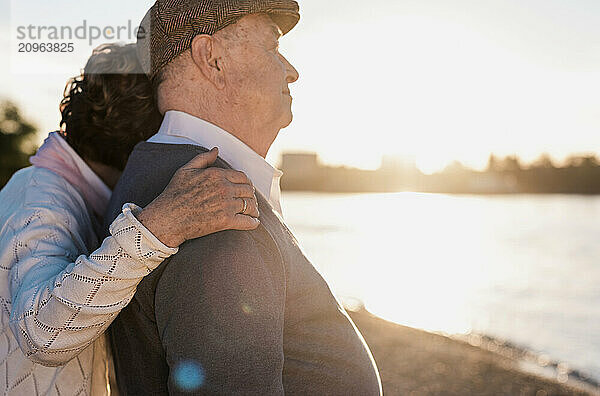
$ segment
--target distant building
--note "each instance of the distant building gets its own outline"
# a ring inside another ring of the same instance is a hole
[[[315,153],[286,153],[282,155],[282,168],[289,172],[307,173],[313,173],[317,171],[319,167],[318,159],[318,155]]]
[[[287,153],[282,155],[281,167],[284,174],[282,181],[282,188],[287,189],[305,189],[306,186],[311,186],[313,189],[320,185],[319,174],[320,167],[318,161],[318,157],[316,153]]]

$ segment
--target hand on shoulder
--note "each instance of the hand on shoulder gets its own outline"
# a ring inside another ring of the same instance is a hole
[[[164,191],[138,215],[139,221],[147,228],[164,244],[171,247],[176,247],[186,241],[229,229],[240,230],[254,230],[260,225],[258,206],[254,188],[251,182],[243,172],[218,168],[208,168],[219,157],[217,148],[197,156],[177,171]]]

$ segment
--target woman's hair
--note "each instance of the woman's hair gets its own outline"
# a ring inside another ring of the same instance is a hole
[[[61,125],[61,132],[69,144],[82,158],[123,170],[130,154],[137,143],[147,139],[158,131],[162,119],[155,102],[152,84],[143,72],[137,59],[135,45],[106,44],[96,49],[88,61],[82,74],[70,80],[66,86],[60,106],[62,116]]]

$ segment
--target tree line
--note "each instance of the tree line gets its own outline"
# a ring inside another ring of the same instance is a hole
[[[35,153],[36,146],[36,141],[35,141],[37,130],[35,126],[23,118],[17,106],[13,103],[7,101],[0,103],[0,187],[5,185],[13,174],[20,169],[29,165],[28,158]]]

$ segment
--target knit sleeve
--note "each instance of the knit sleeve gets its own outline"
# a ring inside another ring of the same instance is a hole
[[[178,251],[164,245],[134,217],[141,208],[127,203],[122,212],[110,226],[110,235],[94,253],[73,258],[82,252],[82,236],[77,234],[74,218],[67,213],[45,207],[29,209],[20,228],[16,229],[12,243],[14,253],[10,273],[10,286],[12,301],[10,326],[24,354],[33,361],[48,366],[56,366],[64,364],[76,356],[104,332],[122,308],[130,302],[140,281],[165,259]]]

